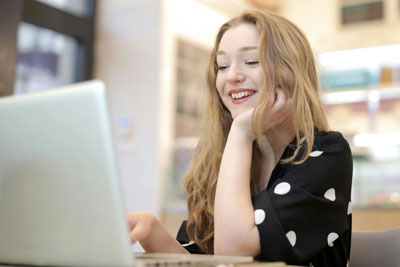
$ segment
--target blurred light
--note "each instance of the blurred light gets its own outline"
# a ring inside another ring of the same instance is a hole
[[[400,133],[381,133],[377,134],[358,134],[354,136],[353,141],[354,145],[358,146],[359,147],[366,147],[387,146],[393,146],[400,145]]]
[[[368,98],[369,102],[374,103],[378,103],[380,99],[380,92],[377,90],[371,90],[368,95]]]
[[[320,64],[326,68],[333,67],[338,69],[342,68],[347,69],[362,67],[367,67],[376,68],[377,61],[381,64],[393,65],[397,65],[400,60],[400,52],[399,54],[400,45],[389,45],[387,46],[380,46],[365,48],[355,49],[336,51],[327,52],[319,54],[319,60]]]
[[[372,159],[375,161],[383,161],[398,160],[400,157],[400,148],[397,146],[374,146],[368,148],[369,151]]]
[[[353,103],[365,101],[368,97],[368,91],[364,90],[352,90],[352,91],[324,93],[322,96],[323,102],[328,105],[334,104],[338,104]]]
[[[353,103],[369,101],[368,102],[374,101],[378,102],[381,100],[391,99],[396,98],[400,98],[400,90],[396,87],[383,87],[378,90],[374,89],[370,90],[361,89],[363,90],[350,90],[334,92],[323,92],[322,97],[323,102],[327,105]]]
[[[400,193],[396,192],[390,194],[390,198],[391,202],[400,202]]]

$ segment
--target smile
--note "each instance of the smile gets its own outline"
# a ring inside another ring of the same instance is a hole
[[[235,104],[240,104],[246,101],[253,95],[257,93],[257,91],[252,89],[247,89],[241,88],[243,89],[235,89],[229,90],[229,92],[228,93],[231,98],[232,102]]]
[[[233,93],[232,92],[231,97],[236,100],[239,99],[252,95],[256,92],[252,91],[241,91],[243,92]]]

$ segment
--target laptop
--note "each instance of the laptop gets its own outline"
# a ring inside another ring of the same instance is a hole
[[[183,255],[143,255],[135,258],[132,252],[122,199],[107,107],[105,85],[100,81],[90,81],[55,89],[22,95],[0,98],[0,264],[42,265],[49,266],[138,266],[164,263],[196,262],[198,267],[200,263],[247,262],[251,261],[252,257],[210,257]]]

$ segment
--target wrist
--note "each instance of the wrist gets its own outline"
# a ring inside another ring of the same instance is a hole
[[[235,121],[234,120],[231,126],[230,133],[231,134],[235,134],[235,135],[247,140],[248,141],[252,143],[256,138],[256,136],[252,129],[248,127],[245,127],[239,124],[240,123],[235,123]]]
[[[156,216],[154,214],[148,213],[146,211],[146,217],[147,215],[146,221],[142,222],[146,225],[146,229],[144,234],[142,238],[138,240],[142,247],[146,252],[152,252],[156,251],[154,248],[156,241],[155,241],[157,237],[159,230],[160,223]]]

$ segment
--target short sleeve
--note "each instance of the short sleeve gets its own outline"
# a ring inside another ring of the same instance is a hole
[[[339,132],[318,132],[315,137],[314,146],[309,158],[302,164],[279,164],[271,176],[267,189],[256,195],[252,199],[255,212],[255,222],[259,230],[261,250],[260,260],[271,261],[284,261],[290,264],[303,265],[308,265],[318,259],[318,254],[323,253],[331,258],[327,260],[331,264],[323,266],[346,266],[350,251],[351,217],[349,213],[352,178],[352,158],[350,149],[347,142]]]
[[[186,229],[187,221],[183,221],[178,231],[176,239],[189,253],[196,254],[204,254],[196,244],[195,242],[189,239]]]

